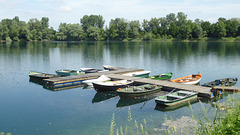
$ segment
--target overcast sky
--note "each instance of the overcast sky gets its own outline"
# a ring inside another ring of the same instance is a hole
[[[201,19],[205,21],[216,22],[219,17],[223,17],[227,19],[234,18],[240,18],[240,0],[0,0],[0,20],[8,18],[11,19],[17,16],[21,19],[20,20],[28,22],[32,18],[36,18],[40,20],[43,17],[49,17],[50,26],[57,30],[60,23],[80,23],[80,19],[85,15],[102,15],[105,21],[107,26],[111,19],[120,18],[124,18],[130,21],[135,20],[139,20],[141,23],[143,19],[151,20],[149,19],[156,17],[165,17],[170,13],[175,13],[182,12],[186,14],[188,19],[193,20],[197,18]]]

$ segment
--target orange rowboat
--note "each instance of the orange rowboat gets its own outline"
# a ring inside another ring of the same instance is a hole
[[[172,82],[176,82],[186,84],[198,84],[200,81],[202,77],[202,75],[200,74],[195,74],[191,75],[179,78],[171,80]]]

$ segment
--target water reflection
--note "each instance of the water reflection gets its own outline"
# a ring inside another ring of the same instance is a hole
[[[12,54],[13,56],[28,55],[32,58],[29,59],[35,59],[39,62],[43,61],[45,65],[46,64],[51,65],[51,61],[54,59],[49,56],[54,55],[52,54],[60,56],[53,58],[57,61],[67,61],[73,57],[77,57],[83,60],[83,64],[84,63],[91,65],[95,65],[91,62],[101,62],[105,61],[110,58],[117,61],[129,61],[134,58],[139,58],[139,60],[144,62],[143,58],[144,59],[149,59],[158,61],[160,59],[177,63],[182,64],[189,60],[190,57],[196,58],[200,56],[201,57],[206,57],[206,55],[213,54],[219,57],[226,59],[226,56],[240,56],[240,45],[236,43],[208,42],[59,42],[53,41],[55,42],[24,42],[0,43],[0,53],[7,55]],[[18,57],[20,61],[22,57]]]
[[[160,92],[150,94],[141,96],[139,97],[134,97],[124,98],[120,98],[117,104],[116,103],[116,107],[120,108],[123,107],[129,106],[137,104],[144,102],[143,106],[144,106],[146,102],[150,100],[155,98],[155,97],[164,95],[168,93],[169,92],[164,91],[160,91]]]
[[[35,83],[35,84],[39,85],[43,85],[43,80],[38,78],[31,78],[30,76],[29,82]]]
[[[84,87],[84,84],[78,84],[69,86],[55,87],[49,87],[43,86],[43,88],[47,90],[56,91],[69,90],[75,88]]]
[[[118,96],[117,92],[115,91],[108,91],[104,92],[97,92],[92,100],[92,103],[96,103],[104,101],[112,98]]]

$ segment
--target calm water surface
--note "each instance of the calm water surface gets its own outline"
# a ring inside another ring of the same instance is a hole
[[[191,117],[192,113],[189,106],[185,106],[177,108],[163,108],[156,106],[154,99],[155,94],[146,99],[130,100],[127,101],[119,98],[115,93],[107,93],[109,94],[98,93],[93,89],[87,89],[80,87],[56,91],[52,91],[44,88],[39,84],[29,81],[28,72],[31,70],[50,73],[55,73],[55,70],[64,68],[71,69],[77,69],[84,67],[102,68],[104,64],[128,68],[141,68],[146,70],[150,70],[152,75],[168,72],[174,72],[173,78],[181,77],[195,73],[202,73],[203,77],[201,81],[201,84],[217,79],[228,77],[236,77],[240,78],[240,43],[216,42],[201,42],[187,43],[175,42],[171,43],[165,42],[81,42],[15,42],[11,43],[0,43],[0,132],[9,132],[15,135],[77,135],[81,134],[92,135],[100,134],[102,135],[109,134],[111,121],[113,112],[115,115],[116,127],[125,127],[128,120],[128,110],[130,105],[132,118],[141,124],[146,118],[149,134],[160,134],[164,128],[165,116],[174,120],[180,119],[184,116]],[[194,115],[199,118],[203,115],[201,104],[195,101],[192,105]],[[209,116],[213,118],[214,110],[206,100],[203,100],[203,104],[209,111]],[[224,102],[227,98],[226,94],[219,102]],[[240,83],[237,83],[238,88]],[[227,94],[231,96],[234,94]]]

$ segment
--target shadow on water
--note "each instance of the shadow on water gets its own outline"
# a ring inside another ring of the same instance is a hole
[[[31,78],[30,77],[29,82],[40,85],[43,85],[43,80],[38,78]]]
[[[75,88],[82,87],[86,86],[83,84],[75,84],[77,85],[63,86],[57,87],[53,87],[43,86],[44,89],[54,91],[68,90]]]
[[[144,104],[145,106],[145,102],[146,102],[155,98],[158,96],[164,95],[168,93],[169,92],[161,91],[160,92],[154,93],[151,94],[138,97],[120,98],[117,104],[116,103],[116,107],[124,107],[133,105],[138,104],[144,102]]]
[[[108,91],[104,92],[97,92],[92,100],[92,103],[96,103],[104,101],[112,98],[118,96],[117,92],[115,91]]]

